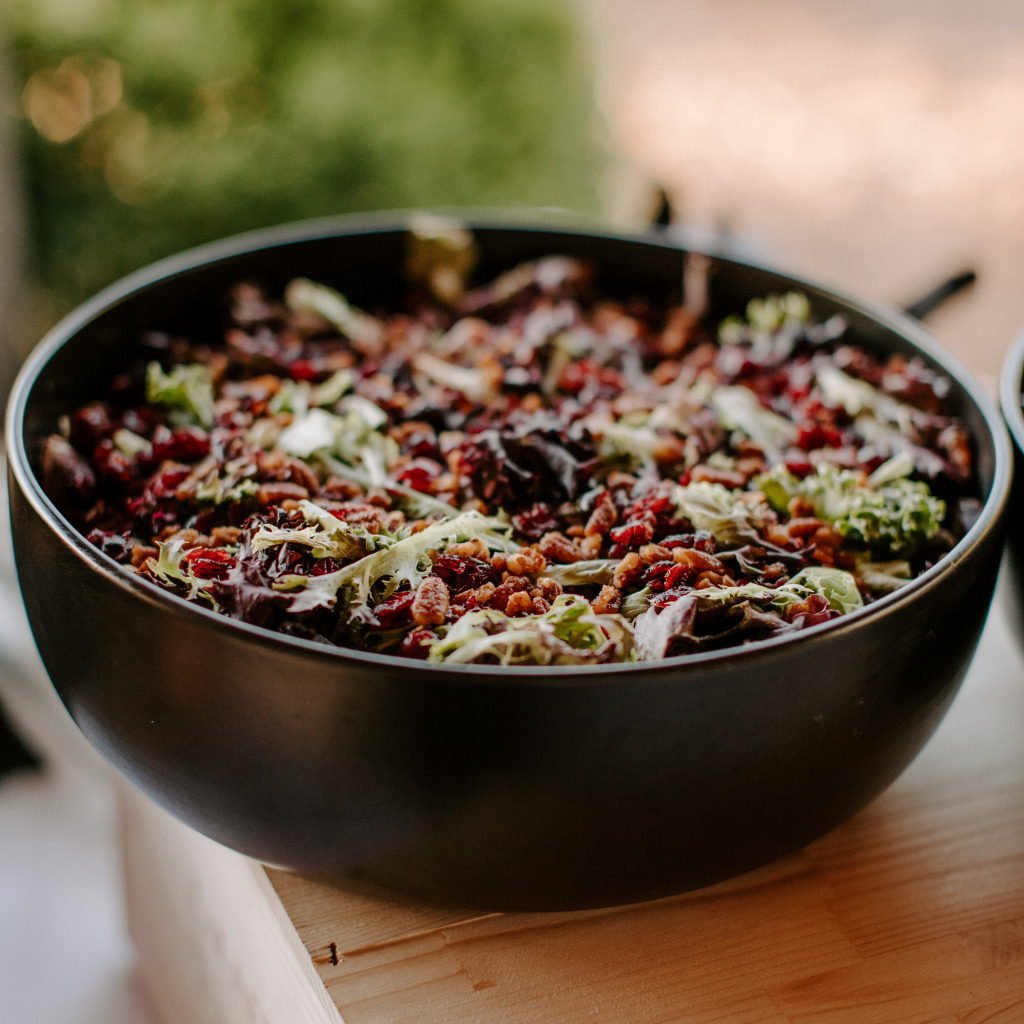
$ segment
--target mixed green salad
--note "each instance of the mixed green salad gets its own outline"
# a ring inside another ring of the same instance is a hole
[[[705,306],[707,262],[690,260],[684,300],[603,294],[596,266],[553,254],[474,285],[475,248],[471,234],[457,225],[427,220],[409,234],[406,295],[393,309],[362,310],[330,285],[299,278],[276,296],[251,281],[236,284],[223,337],[215,345],[154,330],[142,337],[136,361],[117,370],[104,394],[64,416],[40,456],[45,487],[61,509],[103,553],[171,591],[234,618],[321,643],[450,664],[552,665],[645,660],[722,649],[788,633],[850,614],[913,579],[947,552],[976,512],[971,448],[965,428],[947,408],[948,381],[919,359],[873,354],[851,341],[842,318],[816,319],[801,293],[759,297],[740,314],[717,320]]]

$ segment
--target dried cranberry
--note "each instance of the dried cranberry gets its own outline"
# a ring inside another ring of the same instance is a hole
[[[130,483],[134,476],[134,465],[132,459],[122,453],[109,438],[99,442],[94,450],[92,462],[101,475],[106,478],[121,484]]]
[[[557,530],[561,524],[548,504],[538,503],[530,508],[512,515],[511,520],[516,532],[530,540],[537,541],[546,533]]]
[[[630,547],[636,547],[648,543],[653,539],[655,532],[655,516],[649,512],[610,530],[610,537],[615,544]]]
[[[374,609],[374,614],[382,628],[387,629],[400,628],[411,624],[411,607],[415,598],[415,592],[410,590],[398,593],[377,605]]]
[[[645,572],[643,578],[643,583],[653,591],[658,592],[672,589],[692,582],[695,573],[690,567],[665,560],[651,565]]]
[[[194,461],[207,455],[210,450],[210,441],[208,435],[197,427],[184,427],[171,431],[161,424],[154,433],[152,441],[153,449],[152,459],[157,463],[169,459],[177,461]]]
[[[403,639],[398,651],[398,655],[416,659],[425,660],[429,654],[429,646],[439,638],[434,631],[427,628],[420,627],[409,632]]]
[[[457,593],[474,588],[492,580],[493,570],[488,563],[468,556],[448,555],[440,555],[434,565],[433,574],[441,578],[453,593]]]
[[[66,501],[75,505],[83,506],[92,500],[96,483],[95,473],[86,460],[60,435],[51,435],[46,442],[42,459],[43,485],[48,495],[59,503]]]
[[[185,560],[195,576],[204,579],[213,579],[224,580],[229,570],[235,566],[237,560],[226,551],[214,548],[194,548],[185,555]]]
[[[799,447],[807,451],[828,447],[833,448],[840,447],[843,439],[840,431],[833,427],[823,426],[814,422],[803,424],[799,429],[797,442]]]
[[[162,499],[173,498],[179,485],[190,475],[190,468],[182,466],[169,469],[154,476],[147,483],[143,493],[145,498],[155,502]]]
[[[432,483],[442,473],[442,467],[431,459],[423,458],[415,458],[402,468],[400,472],[396,474],[399,481],[419,492],[428,492]]]
[[[288,368],[289,374],[294,380],[299,381],[315,382],[324,376],[324,372],[323,368],[316,365],[315,361],[307,359],[296,359],[290,363]]]
[[[69,417],[70,425],[69,439],[73,445],[81,451],[90,451],[102,440],[109,437],[115,429],[109,405],[103,402],[92,402],[80,408]]]

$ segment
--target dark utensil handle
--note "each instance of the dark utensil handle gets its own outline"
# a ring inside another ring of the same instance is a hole
[[[920,298],[904,307],[904,312],[911,316],[922,320],[926,318],[950,298],[974,284],[977,278],[976,272],[972,269],[967,269],[949,278]]]

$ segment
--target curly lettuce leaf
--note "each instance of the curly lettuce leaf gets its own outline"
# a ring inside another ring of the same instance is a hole
[[[428,661],[469,664],[482,662],[506,665],[523,665],[580,664],[630,660],[633,649],[632,628],[622,616],[594,614],[589,601],[577,595],[561,594],[546,613],[511,618],[494,609],[483,609],[465,614],[448,629],[445,636],[430,646]]]
[[[673,487],[672,496],[679,517],[689,520],[696,529],[709,531],[717,541],[727,546],[735,546],[745,543],[763,543],[758,528],[760,517],[757,504],[751,504],[751,496],[742,497],[742,492],[735,492],[718,483],[702,481]]]
[[[212,601],[212,596],[206,592],[213,586],[213,582],[196,576],[184,558],[185,554],[185,545],[182,540],[177,539],[166,542],[156,541],[159,554],[152,568],[153,574],[164,584],[172,587],[183,586],[188,590],[184,596],[189,600],[193,600],[202,595]]]
[[[349,617],[368,621],[372,616],[372,604],[391,596],[401,582],[407,581],[413,590],[431,570],[430,552],[445,543],[476,538],[484,540],[492,550],[509,551],[519,547],[507,538],[511,526],[505,520],[469,511],[430,526],[383,549],[373,552],[334,572],[311,577],[294,574],[282,577],[274,586],[278,591],[299,591],[292,597],[290,611],[300,613],[319,607],[333,607],[341,587],[351,587],[353,591],[348,610]]]
[[[693,651],[721,645],[724,640],[747,634],[758,637],[780,635],[796,628],[785,617],[787,608],[805,601],[811,594],[820,594],[828,601],[830,608],[845,616],[863,606],[854,576],[844,570],[825,567],[808,567],[781,587],[773,588],[757,584],[746,584],[730,587],[714,587],[695,590],[683,595],[662,609],[650,607],[637,616],[634,624],[638,658],[645,659],[662,659],[674,644],[681,641]],[[700,631],[698,617],[709,612],[717,613],[716,625],[708,632]]]
[[[756,483],[773,507],[784,512],[795,496],[812,504],[816,516],[831,523],[844,538],[870,550],[896,555],[912,551],[938,534],[946,513],[945,503],[933,495],[925,483],[902,477],[893,478],[887,473],[873,477],[878,486],[872,486],[872,480],[865,481],[858,473],[822,463],[814,474],[798,480],[784,465],[776,465],[757,479]]]
[[[307,523],[305,527],[278,527],[265,523],[261,525],[251,540],[252,551],[258,551],[288,543],[309,548],[312,556],[317,559],[330,558],[348,560],[361,557],[369,552],[392,546],[398,540],[385,534],[372,534],[363,526],[354,526],[339,519],[328,511],[307,500],[302,500],[298,506]]]

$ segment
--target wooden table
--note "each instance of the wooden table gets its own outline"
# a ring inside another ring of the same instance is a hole
[[[585,913],[468,915],[358,897],[261,867],[183,827],[135,791],[123,786],[123,835],[130,929],[138,948],[140,974],[166,1024],[489,1024],[580,1024],[673,1022],[755,1024],[1016,1024],[1024,1020],[1024,661],[1015,649],[998,601],[963,689],[933,740],[898,782],[854,819],[804,850],[766,868],[706,890],[648,904]]]

